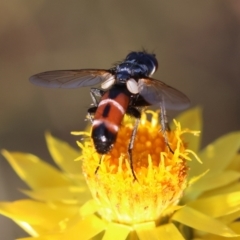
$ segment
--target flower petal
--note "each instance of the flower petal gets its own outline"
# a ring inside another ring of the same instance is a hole
[[[157,240],[161,239],[174,240],[184,240],[184,238],[175,225],[171,223],[167,224],[165,224],[161,226],[156,228],[152,231],[150,231],[148,232],[152,235],[149,235],[154,237],[148,238],[145,239],[151,239]]]
[[[240,172],[240,154],[238,154],[235,156],[234,157],[231,162],[227,169],[232,170],[234,170]]]
[[[240,215],[240,210],[235,212],[234,212],[230,214],[224,216],[218,219],[222,222],[228,225],[229,224],[233,222],[238,220]]]
[[[19,221],[13,220],[16,224],[22,228],[25,232],[29,234],[29,235],[34,237],[39,236],[40,233],[43,233],[47,230],[45,229],[44,228],[44,227],[37,225],[30,224],[24,221]]]
[[[240,191],[237,192],[215,196],[207,198],[202,198],[194,201],[187,204],[188,206],[197,210],[203,213],[215,218],[230,214],[234,212],[236,212],[240,210]]]
[[[192,240],[226,240],[226,238],[224,237],[219,236],[211,234],[206,234],[208,235],[203,234],[205,235],[201,236],[201,238],[195,238]],[[233,222],[235,223],[231,223],[229,226],[232,230],[240,235],[240,222]],[[230,238],[236,240],[240,240],[240,237],[232,237],[234,238]]]
[[[138,234],[137,235],[139,239],[139,240],[143,240],[154,239],[154,238],[153,234],[154,235],[153,231],[156,227],[156,225],[154,221],[149,221],[151,222],[148,222],[137,224],[134,226],[134,228],[136,232],[131,233],[135,236],[134,234]]]
[[[109,223],[109,225],[108,225],[105,233],[102,239],[103,240],[125,240],[129,234],[131,230],[131,228],[129,226],[121,224],[113,223]]]
[[[209,171],[205,176],[201,178],[188,188],[185,193],[184,199],[185,203],[187,200],[185,199],[195,199],[201,194],[206,191],[217,189],[224,186],[229,186],[229,184],[233,183],[239,179],[240,177],[240,172],[233,171],[229,170],[231,171],[227,171],[220,173],[222,174],[209,175]]]
[[[91,199],[91,196],[89,191],[84,187],[66,186],[68,187],[43,188],[33,191],[25,190],[21,190],[23,193],[32,198],[36,200],[48,202],[54,202],[56,201],[68,204],[81,204],[85,202],[87,200]]]
[[[49,133],[47,132],[45,135],[46,140],[48,149],[52,157],[58,166],[64,171],[72,177],[75,176],[75,177],[82,176],[79,174],[81,167],[81,161],[74,161],[80,154],[81,153],[72,147],[67,143],[54,137]]]
[[[226,237],[235,237],[240,236],[234,232],[224,224],[219,221],[208,216],[200,212],[189,207],[185,206],[178,211],[173,215],[172,220],[174,220],[188,226],[201,231],[218,235]]]
[[[91,215],[89,216],[88,216],[83,219],[79,218],[79,221],[76,221],[76,224],[70,227],[69,227],[64,231],[63,236],[61,239],[65,240],[66,239],[77,240],[81,239],[82,240],[88,240],[95,236],[107,228],[106,223],[96,216],[95,215]]]
[[[94,214],[96,212],[99,210],[99,206],[96,202],[96,201],[92,199],[86,202],[85,203],[84,205],[79,208],[79,213],[81,217],[83,217]]]
[[[62,240],[60,239],[65,240],[61,238],[61,234],[47,234],[45,235],[46,234],[42,235],[39,237],[34,237],[20,238],[16,240]]]
[[[176,118],[177,121],[181,123],[182,130],[186,128],[192,130],[197,130],[201,132],[202,130],[202,108],[198,107],[196,107],[189,110],[185,111],[178,116]],[[198,152],[200,147],[201,141],[201,135],[197,137],[191,134],[185,134],[184,137],[184,141],[188,144],[188,148],[194,151],[194,152]],[[174,129],[175,127],[173,123],[171,125],[171,129]]]
[[[30,200],[20,200],[13,202],[0,202],[0,213],[5,216],[12,219],[22,227],[30,234],[34,234],[35,235],[44,233],[50,230],[56,226],[59,222],[66,218],[70,217],[78,212],[78,206],[70,207],[65,207],[56,205],[47,205],[47,204]]]
[[[211,170],[208,174],[209,175],[216,175],[217,173],[221,173],[230,163],[238,151],[240,147],[240,133],[239,131],[237,132],[233,132],[225,135],[219,138],[212,143],[210,144],[200,152],[199,157],[202,161],[203,159],[203,164],[201,165],[198,164],[195,168],[191,168],[190,175],[190,177],[198,175],[208,169],[212,169]]]
[[[234,222],[230,224],[230,228],[240,235],[240,222],[238,221],[236,222]],[[240,237],[238,238],[239,240],[240,238]]]
[[[78,239],[84,240],[88,240],[95,236],[104,230],[105,230],[106,226],[105,222],[103,221],[99,218],[94,215],[91,215],[87,217],[83,219],[82,220],[80,216],[77,216],[74,220],[74,225],[70,224],[64,232],[57,234],[59,233],[53,234],[44,234],[39,237],[33,238],[24,238],[18,240],[69,240],[67,239],[76,240],[80,240]]]
[[[73,183],[63,174],[58,170],[49,164],[41,160],[41,159],[34,155],[26,153],[14,152],[9,152],[5,150],[1,150],[3,155],[8,161],[12,167],[19,176],[30,188],[35,189],[43,188],[47,187],[68,186]]]

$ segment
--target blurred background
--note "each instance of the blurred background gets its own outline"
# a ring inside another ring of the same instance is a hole
[[[51,162],[45,143],[44,136],[45,130],[50,130],[53,135],[70,142],[74,147],[76,138],[70,135],[70,131],[84,129],[86,112],[91,102],[88,88],[70,90],[46,89],[31,85],[28,80],[31,75],[48,70],[88,68],[110,68],[114,62],[124,59],[128,51],[145,49],[156,53],[159,63],[159,71],[153,76],[185,93],[191,100],[191,107],[198,105],[203,106],[204,123],[203,142],[204,146],[225,133],[240,129],[240,0],[200,0],[196,1],[162,0],[144,1],[134,0],[110,1],[83,1],[11,0],[0,2],[0,100],[1,104],[0,119],[0,147],[13,151],[31,152]],[[17,189],[26,187],[16,175],[2,156],[0,156],[0,201],[16,200],[24,197]],[[6,240],[28,236],[8,219],[0,216],[0,238]],[[168,114],[170,119],[179,113],[172,112]]]

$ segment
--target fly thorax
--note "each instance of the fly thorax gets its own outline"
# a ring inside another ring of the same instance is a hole
[[[126,83],[126,82],[131,76],[131,64],[129,63],[123,63],[119,65],[118,64],[116,71],[116,78],[118,83]]]
[[[137,79],[144,77],[149,76],[149,71],[146,65],[140,64],[135,64],[134,67],[133,67],[131,72],[132,78]]]

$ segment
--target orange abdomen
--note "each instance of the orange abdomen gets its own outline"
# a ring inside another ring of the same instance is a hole
[[[130,99],[130,94],[126,88],[115,86],[103,95],[99,104],[93,120],[92,137],[96,149],[99,154],[104,154],[110,151],[112,147],[116,140],[118,131],[124,116],[129,105]]]

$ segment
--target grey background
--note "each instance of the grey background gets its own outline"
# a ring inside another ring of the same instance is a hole
[[[159,63],[159,71],[153,76],[161,80],[185,93],[191,100],[192,106],[201,105],[204,110],[204,121],[203,146],[225,133],[239,129],[240,115],[239,103],[240,97],[240,29],[240,2],[236,0],[198,0],[194,1],[178,0],[156,0],[148,1],[130,0],[114,1],[109,0],[101,1],[83,1],[11,0],[0,2],[0,107],[0,148],[34,153],[51,162],[50,157],[46,149],[44,138],[44,131],[49,130],[55,135],[75,145],[75,138],[70,135],[70,131],[83,129],[86,124],[84,120],[88,106],[91,102],[88,89],[62,90],[43,89],[32,85],[27,81],[31,75],[47,70],[85,68],[109,68],[115,62],[123,59],[129,51],[145,48],[156,53]],[[1,155],[0,160],[0,201],[14,200],[25,197],[16,189],[25,187],[6,162]],[[0,216],[0,239],[9,240],[27,235],[8,219]],[[170,112],[168,117],[173,118],[177,113]]]

